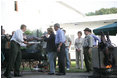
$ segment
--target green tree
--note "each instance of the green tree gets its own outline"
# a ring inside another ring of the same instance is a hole
[[[41,37],[43,34],[42,30],[38,29],[33,31],[32,33],[35,36]],[[37,31],[38,30],[38,32]],[[38,33],[38,34],[37,34]]]
[[[39,30],[39,34],[38,32],[39,36],[40,38],[43,34],[42,30]]]
[[[99,10],[94,11],[96,12],[90,12],[85,15],[89,16],[98,15],[111,14],[116,14],[117,12],[117,8],[102,8]]]
[[[25,31],[26,36],[27,35],[32,35],[34,33],[28,29]]]

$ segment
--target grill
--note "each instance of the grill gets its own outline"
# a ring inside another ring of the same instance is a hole
[[[98,48],[93,48],[92,51],[92,56],[93,70],[93,75],[89,77],[92,77],[97,78],[95,77],[100,78],[116,78],[117,76],[117,47],[114,47],[112,53],[114,55],[112,55],[114,59],[111,67],[106,67],[109,65],[105,66],[104,61],[104,55],[102,51],[98,52]],[[99,55],[100,53],[100,57],[99,59]]]
[[[23,68],[22,72],[24,69],[24,65],[25,63],[23,62],[29,62],[29,66],[31,71],[32,71],[32,66],[35,61],[38,61],[39,63],[38,64],[38,68],[47,68],[48,70],[48,65],[46,52],[43,50],[42,46],[42,42],[40,43],[35,43],[34,41],[34,44],[25,49],[20,50],[22,51],[22,64]],[[43,60],[43,63],[40,63],[42,62]]]
[[[93,67],[93,75],[90,77],[98,77],[103,78],[101,77],[105,78],[109,77],[114,78],[112,77],[116,78],[117,76],[117,47],[113,46],[109,37],[109,31],[105,36],[103,31],[100,31],[101,35],[101,41],[98,45],[98,48],[93,48],[92,53]],[[106,39],[105,37],[106,36]]]

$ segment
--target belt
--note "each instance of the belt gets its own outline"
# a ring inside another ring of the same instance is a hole
[[[82,48],[91,48],[88,46],[84,47]]]
[[[93,45],[93,47],[94,47],[98,45]]]
[[[56,46],[57,48],[59,44],[56,44]],[[63,42],[62,45],[65,45]]]
[[[13,40],[10,41],[13,42],[20,46],[20,44]]]
[[[56,44],[57,47],[59,44]],[[64,45],[64,43],[61,44]]]

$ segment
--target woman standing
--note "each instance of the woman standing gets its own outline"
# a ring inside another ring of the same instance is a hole
[[[83,38],[80,36],[82,36],[82,32],[80,31],[76,34],[78,34],[78,38],[75,40],[75,44],[76,54],[76,68],[80,68],[79,63],[79,57],[81,60],[81,69],[83,69],[83,47],[82,46],[83,42]]]
[[[52,75],[54,75],[55,71],[55,64],[54,59],[55,61],[56,52],[55,39],[55,35],[52,28],[48,28],[47,31],[49,35],[49,37],[44,36],[44,41],[48,42],[47,43],[47,45],[46,49],[48,53],[48,58],[50,66],[50,72],[47,74]]]

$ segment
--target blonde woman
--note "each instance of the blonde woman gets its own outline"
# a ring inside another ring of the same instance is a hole
[[[47,43],[46,49],[48,53],[48,58],[50,66],[50,72],[47,74],[52,75],[56,74],[55,73],[55,62],[54,61],[56,53],[55,39],[55,35],[52,28],[48,28],[47,31],[49,35],[49,37],[44,36],[44,41],[48,42]]]
[[[82,32],[80,31],[77,33],[78,37],[75,41],[75,45],[76,53],[76,68],[80,68],[79,59],[81,60],[81,69],[83,69],[83,46],[82,48],[83,42],[83,38],[80,36],[82,36]]]

